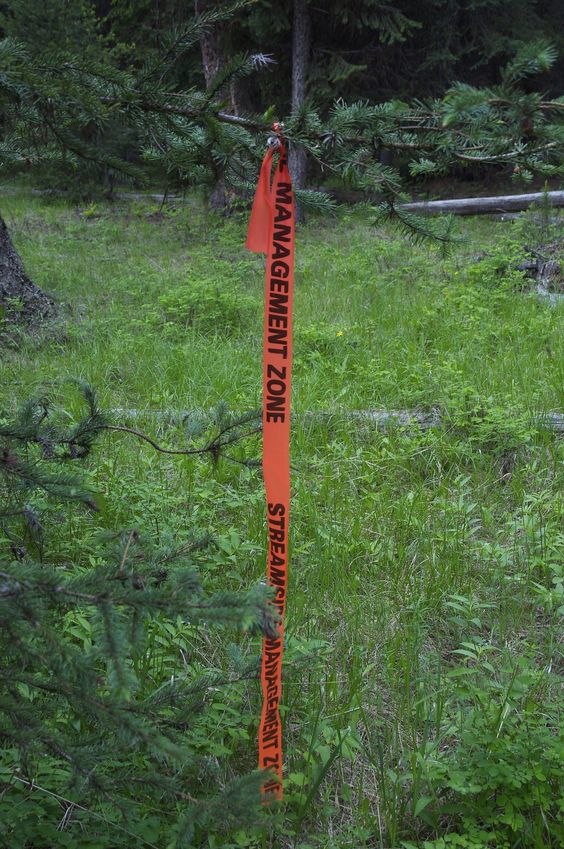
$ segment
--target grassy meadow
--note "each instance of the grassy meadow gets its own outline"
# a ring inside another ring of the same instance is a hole
[[[430,245],[414,246],[391,230],[373,228],[368,215],[347,211],[330,220],[311,219],[297,234],[294,328],[292,548],[284,690],[286,800],[268,828],[207,834],[205,847],[324,849],[554,848],[564,845],[561,724],[562,616],[564,612],[563,439],[541,421],[546,412],[564,412],[564,306],[538,298],[514,266],[523,256],[523,245],[544,239],[533,221],[463,220],[456,224],[460,240],[445,259]],[[31,396],[48,394],[68,417],[81,409],[76,380],[92,385],[115,423],[141,430],[166,447],[183,447],[192,421],[221,405],[242,414],[260,408],[263,258],[244,250],[246,212],[225,220],[205,213],[197,201],[161,208],[147,200],[75,207],[68,201],[34,197],[23,188],[2,195],[2,211],[31,278],[63,304],[58,320],[38,332],[7,337],[0,352],[0,417]],[[194,532],[210,532],[217,542],[199,567],[207,587],[243,589],[263,579],[265,564],[265,512],[260,468],[237,461],[260,458],[260,440],[251,435],[215,465],[208,458],[164,456],[129,433],[104,433],[84,472],[102,507],[93,515],[70,507],[47,528],[45,546],[49,557],[67,568],[87,568],[101,532],[134,527],[146,536],[184,541]],[[251,678],[213,695],[201,721],[201,746],[220,783],[255,766],[260,686]],[[147,672],[148,687],[194,667],[226,667],[234,656],[250,657],[259,652],[259,639],[216,630],[196,639],[184,622],[155,624],[155,647]],[[12,842],[29,816],[58,824],[54,801],[13,787],[7,846],[34,845]],[[440,413],[442,425],[427,429],[412,425],[381,429],[354,410],[416,410]],[[140,798],[138,823],[127,825],[143,844],[167,849],[167,815]],[[118,846],[109,813],[94,847]],[[88,640],[88,622],[65,622],[67,639]],[[37,783],[55,787],[56,776],[45,775]]]

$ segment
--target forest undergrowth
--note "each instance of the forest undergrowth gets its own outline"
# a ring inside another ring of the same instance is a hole
[[[564,412],[564,304],[539,297],[517,266],[527,246],[555,241],[558,226],[547,218],[546,233],[531,214],[516,221],[466,220],[456,226],[458,239],[446,259],[430,246],[413,246],[390,230],[372,228],[368,215],[348,211],[330,220],[311,219],[297,234],[295,295],[292,544],[284,681],[286,792],[284,806],[254,828],[208,823],[195,844],[206,848],[370,849],[540,849],[564,844],[561,707],[564,574],[563,434],[551,428],[544,415]],[[243,414],[260,408],[263,259],[244,250],[245,211],[226,219],[206,214],[197,201],[161,207],[144,201],[75,207],[66,201],[34,197],[23,189],[3,197],[3,212],[31,278],[62,304],[58,318],[40,330],[2,333],[0,418],[7,421],[20,402],[45,395],[68,421],[81,412],[76,381],[91,385],[113,424],[145,433],[164,447],[185,447],[208,415]],[[163,455],[128,431],[107,431],[82,466],[83,479],[98,504],[97,513],[70,506],[53,510],[40,494],[32,505],[46,527],[40,555],[68,572],[96,565],[102,536],[127,528],[156,545],[204,533],[212,541],[197,565],[203,584],[210,592],[245,590],[264,578],[265,520],[258,434],[232,444],[226,458]],[[146,787],[139,796],[134,819],[102,805],[94,814],[60,801],[60,765],[49,755],[34,764],[36,789],[17,779],[9,750],[0,766],[0,836],[9,849],[73,847],[174,846],[169,813]],[[210,773],[185,777],[184,793],[201,797],[211,779],[219,785],[254,768],[260,703],[258,680],[252,675],[212,689],[190,739]],[[243,665],[260,651],[260,638],[219,628],[209,633],[164,615],[154,621],[142,673],[146,693],[194,668],[206,673]],[[435,427],[377,425],[364,411],[416,411],[436,417]],[[92,621],[78,611],[61,622],[61,640],[87,648],[93,641]]]

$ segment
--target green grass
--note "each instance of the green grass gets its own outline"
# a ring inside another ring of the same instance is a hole
[[[271,834],[234,836],[221,846],[417,847],[558,846],[552,796],[540,816],[541,801],[522,802],[529,825],[497,825],[509,809],[500,790],[487,784],[493,772],[487,757],[474,765],[474,777],[482,775],[482,790],[457,789],[454,775],[480,751],[493,752],[491,740],[507,739],[511,775],[523,759],[518,742],[536,732],[521,719],[557,728],[558,621],[562,613],[562,439],[533,421],[538,413],[564,410],[564,313],[524,290],[521,275],[510,269],[528,225],[474,220],[458,226],[463,240],[445,261],[430,247],[413,247],[389,230],[374,230],[366,220],[349,213],[329,222],[312,221],[300,230],[297,243],[293,405],[296,413],[415,408],[442,411],[442,428],[377,431],[369,422],[342,416],[296,416],[292,438],[293,485],[292,560],[287,617],[288,644],[285,683],[287,805]],[[66,306],[61,318],[49,329],[14,339],[2,350],[0,411],[37,392],[48,392],[71,412],[78,402],[70,377],[88,381],[98,390],[102,406],[170,446],[183,443],[182,427],[150,412],[209,409],[221,402],[242,413],[260,406],[263,259],[244,250],[244,218],[222,220],[205,215],[196,203],[159,215],[145,203],[75,209],[65,203],[33,199],[22,192],[4,197],[1,207],[31,277]],[[205,461],[160,456],[128,435],[109,434],[88,466],[89,481],[105,499],[98,517],[70,515],[47,542],[56,558],[86,563],[98,530],[135,526],[157,537],[169,531],[181,539],[192,525],[207,528],[221,539],[217,558],[202,567],[208,585],[243,588],[262,578],[266,551],[261,473],[223,459],[215,469]],[[251,685],[231,697],[248,737],[223,768],[238,771],[254,767],[259,686]],[[238,456],[258,457],[261,445],[252,438]],[[217,636],[210,657],[223,658],[222,642]],[[182,664],[172,642],[172,664]]]

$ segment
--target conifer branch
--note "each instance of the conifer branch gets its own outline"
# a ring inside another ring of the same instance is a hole
[[[235,79],[268,64],[268,57],[237,56],[220,71],[206,92],[175,88],[170,73],[175,61],[206,27],[229,16],[231,6],[168,37],[160,65],[156,59],[141,69],[122,70],[109,62],[93,62],[60,53],[35,59],[20,45],[7,39],[0,43],[7,70],[0,78],[0,104],[6,104],[8,138],[0,148],[0,158],[14,167],[43,159],[55,163],[58,156],[132,180],[164,177],[169,185],[214,185],[220,168],[226,185],[240,191],[253,182],[271,124],[263,116],[230,114],[219,97]],[[564,155],[563,100],[524,93],[520,81],[551,66],[555,55],[550,45],[538,44],[522,49],[502,73],[499,85],[481,90],[465,84],[454,84],[442,99],[407,104],[397,101],[374,105],[364,101],[348,104],[338,99],[328,114],[322,116],[306,105],[286,122],[285,134],[289,141],[308,151],[322,169],[331,169],[352,188],[380,197],[400,227],[430,238],[429,227],[416,219],[401,222],[397,200],[404,184],[398,165],[383,167],[380,162],[381,151],[388,150],[407,163],[413,179],[446,172],[456,166],[515,164],[519,173],[547,173],[547,169],[558,169]],[[142,161],[133,164],[104,141],[107,127],[117,125],[135,138]],[[312,207],[329,212],[333,205],[326,195],[308,192],[300,200]],[[97,127],[97,144],[90,143],[82,130],[87,126]]]

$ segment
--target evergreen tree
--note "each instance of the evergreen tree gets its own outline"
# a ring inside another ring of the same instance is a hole
[[[8,37],[0,43],[0,105],[4,118],[0,157],[4,169],[19,170],[45,163],[64,174],[80,168],[111,185],[114,180],[158,180],[171,187],[203,185],[212,191],[221,172],[227,190],[248,191],[253,184],[273,117],[281,118],[288,95],[287,81],[269,57],[261,53],[237,55],[218,71],[205,90],[179,87],[176,68],[210,29],[252,5],[245,0],[209,8],[184,27],[171,31],[140,67],[122,68],[110,50],[100,50],[95,58],[64,49],[39,49]],[[557,54],[551,45],[541,42],[522,46],[502,73],[501,83],[483,89],[458,83],[441,99],[407,103],[397,100],[374,104],[364,100],[348,104],[337,98],[330,110],[319,111],[307,101],[288,118],[285,131],[291,145],[306,150],[314,167],[366,193],[367,198],[378,203],[377,216],[389,218],[416,236],[446,237],[443,225],[409,216],[401,207],[405,170],[416,179],[486,164],[502,164],[526,179],[534,170],[546,176],[562,174],[564,99],[531,92],[531,80],[552,68]],[[265,115],[235,115],[228,110],[225,92],[236,79],[265,70],[277,84],[279,99]],[[327,210],[333,205],[328,195],[303,191],[297,195],[303,204]],[[392,17],[386,25],[392,39],[410,28],[412,19]],[[8,289],[10,299],[21,297],[24,315],[29,312],[25,291],[0,283],[0,293]],[[384,164],[384,151],[394,155],[393,167]],[[129,140],[125,145],[116,144],[116,136]]]
[[[26,834],[51,847],[59,836],[48,815],[31,836],[13,799],[35,787],[64,804],[77,832],[83,824],[96,847],[131,847],[131,840],[146,835],[136,810],[142,798],[145,811],[163,806],[167,812],[158,831],[159,845],[195,846],[210,823],[227,831],[239,822],[257,822],[260,775],[252,774],[222,785],[199,752],[209,694],[229,684],[229,676],[219,671],[192,672],[193,666],[155,689],[151,662],[158,669],[159,657],[151,661],[151,635],[154,624],[181,622],[191,626],[195,645],[202,627],[232,626],[271,633],[275,626],[262,587],[244,593],[222,592],[206,595],[196,571],[211,542],[205,535],[179,546],[172,541],[155,545],[132,530],[109,535],[86,567],[71,566],[48,555],[49,532],[62,502],[75,503],[76,509],[97,510],[97,503],[75,467],[89,456],[101,431],[111,428],[89,387],[85,387],[86,414],[70,427],[61,426],[50,403],[44,398],[30,400],[13,420],[0,420],[0,744],[3,752],[0,781],[0,841],[3,846],[26,846]],[[189,448],[185,453],[210,452],[215,457],[241,435],[240,423],[222,418],[215,434],[199,449]],[[239,659],[233,674],[238,678],[257,677],[256,664]],[[81,625],[81,640],[74,639],[73,623]],[[48,773],[47,787],[36,776]]]
[[[91,55],[97,52],[98,28],[94,6],[89,0],[75,0],[71,3],[54,0],[44,0],[40,5],[34,0],[18,0],[18,3],[0,4],[0,30],[4,35],[24,44],[37,53],[46,53],[53,50],[78,51]]]

